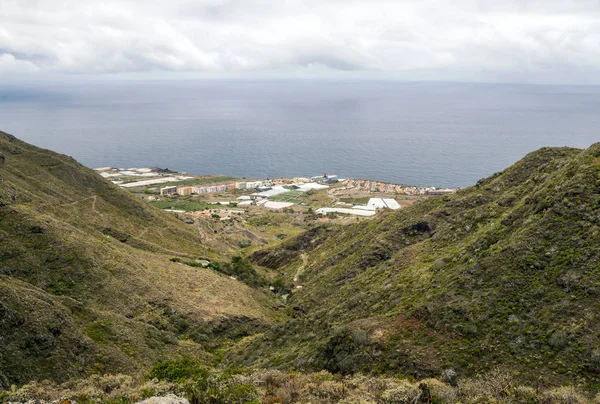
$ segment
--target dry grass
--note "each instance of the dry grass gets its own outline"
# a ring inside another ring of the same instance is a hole
[[[353,376],[343,377],[325,372],[313,373],[289,373],[271,370],[232,374],[211,371],[204,378],[175,382],[148,380],[122,375],[93,376],[86,379],[76,379],[60,385],[49,382],[34,382],[12,392],[4,393],[4,399],[16,402],[22,402],[34,399],[47,402],[61,399],[85,401],[130,403],[152,396],[178,395],[197,402],[207,388],[210,393],[210,402],[215,404],[245,402],[293,404],[298,403],[325,404],[334,403],[412,404],[421,403],[475,404],[492,403],[514,404],[521,403],[558,404],[575,404],[598,403],[597,399],[589,398],[573,387],[563,387],[539,390],[516,384],[510,373],[496,369],[489,373],[476,378],[464,381],[455,387],[435,379],[414,381],[385,377],[372,377],[358,374]]]

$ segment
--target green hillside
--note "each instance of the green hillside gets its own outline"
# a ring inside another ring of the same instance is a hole
[[[132,196],[68,157],[29,145],[8,134],[0,132],[0,346],[0,387],[46,378],[61,381],[73,376],[109,372],[133,373],[145,370],[158,360],[184,353],[205,358],[210,357],[202,343],[213,338],[218,346],[219,333],[227,333],[228,324],[247,324],[251,329],[273,322],[273,315],[267,295],[211,270],[183,265],[173,258],[185,261],[200,257],[220,257],[220,253],[206,249],[201,243],[198,230]]]
[[[525,402],[515,395],[522,384],[531,398],[553,386],[572,385],[596,393],[600,385],[600,143],[588,149],[545,148],[530,154],[513,166],[453,195],[427,199],[395,212],[385,212],[372,219],[348,225],[307,224],[307,231],[264,249],[253,248],[248,261],[202,243],[200,227],[189,225],[116,187],[69,157],[39,149],[0,131],[0,346],[0,392],[36,380],[51,379],[58,383],[95,374],[116,373],[139,376],[129,387],[129,400],[138,400],[149,369],[171,384],[168,391],[195,397],[217,394],[263,397],[293,397],[288,388],[297,381],[303,386],[289,402],[334,402],[332,397],[371,396],[370,402],[389,402],[387,390],[410,391],[410,397],[428,397],[420,380],[444,391],[450,402],[475,402],[492,390],[500,402]],[[28,389],[39,388],[50,397],[61,397],[63,387],[34,385],[7,394],[27,398]],[[188,264],[201,257],[211,259],[213,269]],[[113,380],[113,375],[81,381],[83,385]],[[267,291],[269,279],[276,279],[279,295]],[[71,383],[67,388],[76,397],[80,390]],[[458,386],[443,385],[431,377],[444,380]],[[222,398],[212,402],[239,402]],[[229,278],[232,273],[247,283]],[[502,387],[509,378],[513,387]]]
[[[563,148],[545,148],[530,154],[509,168],[451,196],[433,198],[376,219],[343,227],[326,225],[270,250],[257,252],[251,258],[255,264],[283,270],[289,282],[299,273],[302,286],[288,300],[289,322],[272,327],[268,332],[244,340],[228,357],[232,364],[351,373],[360,371],[420,378],[441,375],[451,369],[463,378],[503,366],[531,385],[582,384],[597,390],[600,370],[600,143],[586,150]]]

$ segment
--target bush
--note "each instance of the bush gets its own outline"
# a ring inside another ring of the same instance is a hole
[[[38,400],[49,401],[59,398],[52,394],[53,390],[56,390],[56,386],[51,381],[42,381],[40,382],[34,381],[8,394],[6,401],[11,402],[25,402],[33,398]]]
[[[311,398],[320,400],[326,400],[326,402],[337,402],[348,395],[348,389],[345,384],[337,381],[330,380],[326,380],[321,382],[316,381],[305,385],[303,391],[304,395]]]
[[[561,387],[547,391],[542,394],[540,402],[542,404],[585,404],[587,401],[583,396],[572,387]]]
[[[592,351],[589,357],[591,369],[596,372],[600,372],[600,349],[597,348]]]
[[[289,293],[291,288],[291,286],[287,285],[283,277],[277,277],[272,281],[271,285],[274,289],[274,292],[279,293]]]
[[[368,334],[366,330],[358,329],[353,332],[352,335],[353,342],[357,345],[364,345],[368,343],[369,342],[369,338]]]
[[[561,349],[565,347],[568,341],[568,334],[563,330],[558,330],[551,335],[548,341],[550,345],[554,348]]]
[[[241,248],[246,248],[252,245],[252,243],[248,240],[240,240],[242,241],[238,241],[237,246]]]
[[[408,383],[404,383],[384,392],[381,397],[385,403],[394,404],[407,404],[415,402],[420,396],[419,389],[412,385]]]
[[[231,262],[232,263],[213,263],[208,266],[217,271],[236,278],[252,287],[259,287],[267,284],[266,280],[259,274],[258,274],[249,261],[245,260],[238,256],[233,256]]]
[[[538,394],[537,394],[536,390],[530,387],[522,386],[516,386],[513,393],[515,400],[520,403],[529,403],[533,404],[539,402]]]
[[[458,394],[457,390],[450,385],[442,382],[436,379],[426,379],[421,381],[421,384],[427,386],[428,389],[431,395],[431,399],[433,403],[453,403],[458,402]]]
[[[134,379],[131,376],[120,374],[114,375],[93,375],[85,379],[75,379],[64,383],[60,386],[48,381],[36,382],[32,382],[10,393],[4,401],[17,402],[43,401],[52,402],[67,400],[79,402],[125,403],[138,401],[141,397],[138,392],[139,390]],[[156,391],[167,391],[171,386],[165,388],[156,388]]]
[[[460,396],[469,398],[476,401],[479,399],[494,399],[500,401],[505,400],[511,393],[516,385],[510,372],[504,369],[496,368],[485,374],[458,384]]]
[[[172,360],[160,362],[153,367],[148,374],[148,377],[176,383],[182,383],[190,379],[197,380],[206,379],[209,374],[208,370],[204,366],[204,365],[187,357],[177,360]]]
[[[238,377],[227,374],[212,374],[209,378],[196,382],[187,382],[184,387],[186,394],[191,404],[242,404],[256,402],[259,398],[258,392],[255,386]]]

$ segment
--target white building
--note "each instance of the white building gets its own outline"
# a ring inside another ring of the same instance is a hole
[[[289,207],[293,206],[294,204],[290,202],[284,202],[266,201],[268,202],[264,203],[264,207],[268,208],[269,209],[278,210]]]
[[[355,215],[362,216],[373,216],[377,213],[373,210],[353,209],[343,208],[320,208],[316,210],[316,214],[325,215],[328,213],[338,213]]]

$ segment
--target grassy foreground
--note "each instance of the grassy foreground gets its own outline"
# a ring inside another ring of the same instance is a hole
[[[135,378],[122,374],[98,376],[70,381],[62,384],[47,382],[36,382],[0,394],[0,401],[26,401],[34,399],[44,402],[68,400],[89,403],[133,403],[152,397],[184,397],[192,404],[260,403],[311,403],[315,404],[342,403],[384,404],[403,403],[507,403],[574,404],[600,403],[600,395],[593,397],[572,387],[563,387],[547,389],[521,385],[510,371],[495,369],[478,377],[457,382],[450,373],[445,381],[430,378],[417,381],[387,377],[376,377],[359,374],[344,376],[323,371],[316,373],[285,372],[270,370],[258,370],[251,372],[239,369],[216,371],[190,359],[186,358],[158,363],[145,377]]]

